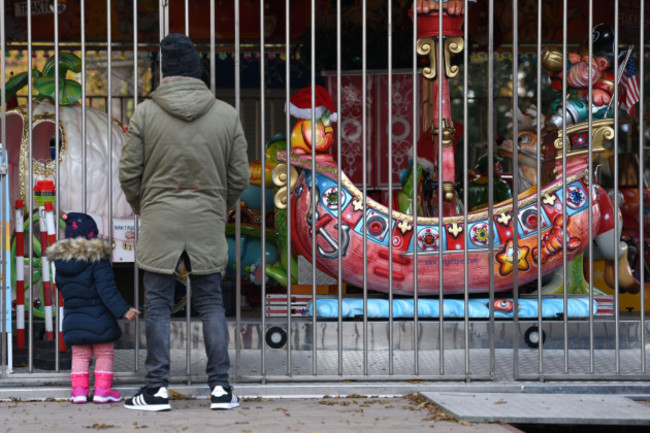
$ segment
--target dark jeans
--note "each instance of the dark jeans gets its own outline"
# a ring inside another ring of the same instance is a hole
[[[145,291],[145,313],[147,358],[145,365],[147,370],[146,381],[148,387],[153,388],[161,386],[167,386],[170,366],[170,316],[173,302],[175,283],[175,275],[170,275],[144,271],[143,276]],[[203,327],[203,335],[207,359],[206,371],[210,389],[217,385],[228,386],[230,362],[228,352],[229,337],[221,291],[221,274],[211,274],[207,275],[191,275],[191,304],[199,313]]]

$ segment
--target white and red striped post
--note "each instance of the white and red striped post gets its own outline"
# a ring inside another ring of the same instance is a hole
[[[37,182],[34,188],[34,200],[37,202],[40,216],[39,221],[41,248],[42,279],[44,315],[45,325],[45,339],[48,341],[54,341],[54,335],[52,309],[52,296],[49,261],[46,254],[46,250],[48,245],[48,232],[45,209],[47,202],[51,203],[54,199],[55,190],[54,181],[42,180]]]
[[[48,341],[54,341],[54,335],[52,311],[52,295],[50,279],[50,270],[49,261],[46,254],[46,250],[48,245],[47,226],[45,219],[45,211],[44,206],[39,206],[39,211],[40,215],[39,222],[41,249],[41,260],[42,276],[43,298],[44,313],[45,327],[45,339]]]
[[[63,352],[66,351],[66,346],[63,340],[62,326],[63,316],[63,298],[61,293],[57,291],[55,273],[56,272],[54,264],[52,264],[52,271],[51,278],[54,296],[58,296],[59,300],[59,305],[57,314],[59,329],[59,351]],[[45,202],[44,206],[47,230],[47,235],[48,245],[53,245],[56,241],[56,229],[54,213],[52,202]]]
[[[15,204],[15,221],[16,243],[16,311],[17,349],[25,349],[25,324],[24,271],[24,221],[23,210],[24,204],[22,200],[17,200]]]

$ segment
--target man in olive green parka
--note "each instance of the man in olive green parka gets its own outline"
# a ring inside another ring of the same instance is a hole
[[[141,216],[141,229],[136,251],[137,264],[144,272],[147,349],[147,386],[125,403],[126,408],[146,410],[169,410],[167,391],[169,368],[169,322],[175,284],[174,272],[180,257],[185,253],[189,259],[191,271],[192,302],[201,316],[207,355],[207,374],[212,396],[211,409],[228,409],[239,404],[229,385],[228,333],[221,293],[221,272],[226,268],[228,255],[225,228],[227,211],[235,205],[249,181],[247,144],[237,112],[233,107],[215,98],[200,77],[202,72],[198,55],[191,40],[182,34],[169,34],[161,43],[163,80],[157,90],[138,106],[130,120],[120,164],[119,176],[122,188],[135,213]]]

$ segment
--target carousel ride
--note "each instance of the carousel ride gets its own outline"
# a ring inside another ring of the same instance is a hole
[[[437,191],[443,195],[442,216],[429,216],[418,211],[416,217],[409,206],[393,209],[367,196],[341,171],[329,150],[333,134],[331,124],[336,118],[331,100],[324,89],[316,86],[315,140],[311,139],[311,88],[304,89],[292,97],[291,114],[299,119],[292,133],[290,154],[279,151],[273,179],[277,188],[275,208],[291,211],[291,238],[296,250],[321,271],[348,284],[379,293],[421,297],[419,311],[431,300],[430,316],[437,318],[440,311],[438,299],[428,300],[426,296],[444,294],[444,316],[463,317],[462,302],[452,298],[465,292],[465,271],[469,294],[503,293],[504,297],[493,304],[496,314],[513,313],[513,302],[506,295],[538,279],[539,272],[552,283],[541,289],[546,298],[540,305],[545,317],[558,317],[565,313],[577,317],[589,317],[589,286],[582,271],[584,254],[593,242],[594,260],[604,260],[610,276],[618,260],[620,281],[609,280],[607,284],[618,284],[621,292],[637,292],[640,286],[630,270],[625,242],[619,241],[621,224],[615,225],[614,219],[619,218],[606,191],[592,179],[588,159],[590,149],[595,160],[606,151],[606,143],[615,137],[612,103],[614,88],[610,73],[614,63],[612,34],[595,27],[594,58],[593,76],[589,77],[584,53],[572,54],[566,63],[558,51],[547,50],[542,61],[555,86],[564,73],[561,65],[568,64],[567,80],[571,88],[567,108],[556,102],[553,107],[554,113],[538,138],[533,130],[520,131],[518,144],[520,157],[536,160],[537,146],[542,146],[540,179],[533,164],[523,164],[522,184],[530,186],[513,198],[494,203],[490,211],[485,206],[474,206],[465,219],[457,197],[454,161],[454,149],[458,139],[451,116],[448,80],[460,72],[449,60],[463,49],[463,10],[437,9],[426,12],[418,9],[418,53],[428,59],[430,65],[423,68],[423,122],[433,144],[434,172],[441,171],[442,182]],[[339,309],[331,307],[332,299],[322,299],[310,305],[308,314],[337,318]],[[594,286],[593,314],[611,313],[611,298]],[[443,13],[443,75],[436,76],[439,13]],[[418,209],[423,209],[421,168],[415,162],[407,186],[418,188]],[[555,302],[550,295],[568,294],[568,312],[554,310],[547,315],[546,305]],[[594,85],[594,119],[591,131],[588,122],[588,97],[585,93],[590,79]],[[561,275],[564,262],[568,265],[569,287],[563,288]],[[478,304],[484,308],[475,317],[487,317],[491,306],[482,298]],[[521,304],[518,313],[537,318],[538,305],[526,312]],[[364,314],[353,302],[342,311]],[[448,302],[460,304],[460,309],[448,313]],[[387,301],[382,299],[382,314],[387,317]],[[580,311],[571,312],[573,301],[581,305]],[[537,228],[541,226],[541,245],[537,239]],[[414,317],[412,305],[405,317]],[[443,99],[441,113],[436,101]],[[370,305],[366,312],[373,318]],[[394,312],[402,311],[394,304]]]

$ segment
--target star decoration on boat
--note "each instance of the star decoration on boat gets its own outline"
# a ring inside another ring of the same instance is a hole
[[[502,213],[504,214],[500,214],[497,219],[497,222],[503,225],[504,226],[508,226],[510,219],[511,221],[512,216],[508,213]]]
[[[513,240],[509,239],[506,244],[503,251],[495,255],[496,260],[501,264],[499,271],[502,275],[507,275],[512,272],[514,266],[513,253],[514,255]],[[517,258],[517,265],[519,270],[525,271],[529,269],[529,265],[527,259],[530,249],[529,247],[519,245],[518,249]]]
[[[553,206],[555,202],[557,197],[556,195],[552,195],[547,193],[543,198],[543,203],[549,205],[549,206]]]
[[[457,223],[453,223],[450,227],[447,228],[447,231],[455,238],[456,238],[460,235],[459,234],[463,232],[463,227],[458,225]]]
[[[402,234],[404,234],[409,231],[413,228],[411,224],[410,224],[405,220],[401,220],[397,225],[397,226],[400,230]]]
[[[355,198],[352,203],[354,211],[361,211],[363,208],[363,202],[359,198]]]

